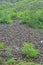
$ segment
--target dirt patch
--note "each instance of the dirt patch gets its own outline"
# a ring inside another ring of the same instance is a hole
[[[20,47],[21,49],[22,43],[27,42],[34,42],[32,43],[36,45],[35,46],[39,51],[40,49],[40,53],[39,58],[33,59],[33,58],[28,60],[33,61],[40,63],[43,63],[43,41],[42,43],[43,39],[43,31],[42,31],[39,29],[35,29],[27,27],[27,26],[22,24],[21,26],[18,22],[18,20],[15,20],[12,24],[6,25],[8,24],[3,25],[5,24],[0,24],[0,42],[4,42],[5,43],[5,47],[11,46],[12,48],[12,52],[13,56],[12,57],[19,60],[21,59],[26,60],[26,58],[24,58],[21,54]]]

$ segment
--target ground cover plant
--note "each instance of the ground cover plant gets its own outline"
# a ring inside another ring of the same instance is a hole
[[[16,62],[12,57],[12,59],[8,59],[5,63],[7,65],[7,64],[9,65],[13,64],[11,65],[15,65],[15,61]]]
[[[0,49],[3,49],[4,48],[4,44],[0,42]]]
[[[21,48],[22,52],[22,53],[25,57],[30,58],[37,58],[39,54],[39,51],[35,49],[34,45],[31,43],[25,42],[23,45],[22,50]]]
[[[38,64],[34,62],[30,62],[22,61],[18,61],[20,62],[16,65],[40,65],[42,64]]]

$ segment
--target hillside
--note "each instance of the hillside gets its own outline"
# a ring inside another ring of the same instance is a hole
[[[43,65],[43,0],[0,0],[0,65]]]

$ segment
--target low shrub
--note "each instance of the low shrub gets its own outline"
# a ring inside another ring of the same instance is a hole
[[[11,19],[10,13],[9,15],[8,12],[4,10],[0,10],[0,23],[11,23],[12,20]]]
[[[33,44],[31,43],[25,42],[24,44],[23,42],[23,47],[21,48],[22,54],[28,58],[37,58],[39,54],[39,51],[35,49]]]
[[[30,10],[32,11],[28,10],[25,10],[18,13],[18,18],[20,19],[19,23],[25,23],[31,27],[39,28],[43,28],[43,9],[39,9],[35,11]]]
[[[16,10],[12,9],[13,10],[9,9],[3,9],[1,10],[0,11],[0,23],[8,23],[6,24],[12,23],[13,19],[17,18],[16,17]]]
[[[37,28],[43,28],[43,9],[39,9],[37,10],[34,12],[33,12],[31,16],[32,16],[31,19],[30,23],[29,21],[29,26]]]
[[[30,10],[24,10],[26,11],[18,12],[18,18],[20,19],[19,23],[26,23],[30,22],[31,18],[30,14]]]

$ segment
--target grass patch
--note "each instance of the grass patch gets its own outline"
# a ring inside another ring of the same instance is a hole
[[[23,45],[22,50],[21,48],[22,52],[22,53],[25,57],[30,58],[37,58],[39,54],[39,51],[35,49],[33,44],[31,43],[25,42]]]

